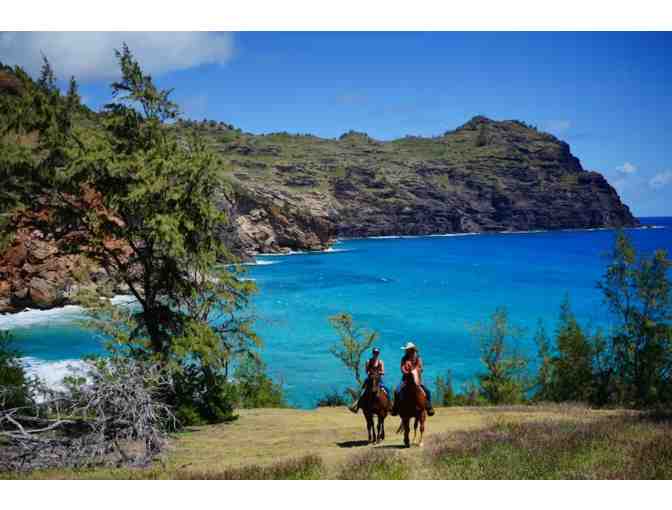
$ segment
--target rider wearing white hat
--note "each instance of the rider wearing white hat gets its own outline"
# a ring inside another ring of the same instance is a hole
[[[407,342],[405,346],[401,348],[405,353],[401,360],[400,366],[401,368],[402,374],[407,374],[416,368],[420,380],[420,384],[427,396],[427,414],[432,417],[435,413],[431,401],[431,393],[422,382],[423,363],[418,353],[418,350],[415,344],[411,342]],[[403,377],[402,381],[396,389],[395,394],[394,405],[391,413],[393,416],[398,414],[398,405],[403,384]]]

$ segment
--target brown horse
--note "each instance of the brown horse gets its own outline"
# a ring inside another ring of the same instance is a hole
[[[414,425],[414,443],[417,437],[418,425],[420,426],[420,434],[418,442],[418,446],[422,446],[423,437],[427,415],[426,407],[427,401],[427,396],[420,385],[417,370],[413,370],[412,372],[405,374],[403,379],[404,383],[403,387],[398,397],[400,400],[398,408],[401,423],[397,433],[404,429],[404,445],[409,448],[411,444],[409,436],[410,432],[410,422],[411,418],[415,418]]]
[[[376,443],[385,440],[384,422],[390,410],[390,399],[387,394],[381,387],[379,374],[374,373],[369,376],[368,385],[361,399],[360,406],[363,412],[366,422],[369,442]],[[377,416],[377,428],[374,423],[374,415]]]

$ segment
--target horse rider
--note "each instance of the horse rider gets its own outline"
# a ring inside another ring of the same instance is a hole
[[[399,411],[400,396],[404,383],[403,375],[410,374],[413,370],[417,369],[418,377],[421,387],[425,393],[427,398],[427,414],[432,417],[435,413],[431,401],[431,393],[422,382],[423,362],[419,355],[417,347],[410,341],[401,349],[405,351],[400,364],[402,375],[402,380],[395,391],[394,403],[391,415],[396,416]]]
[[[354,413],[358,412],[362,398],[366,392],[369,384],[369,378],[376,372],[379,376],[379,382],[381,387],[385,391],[389,399],[390,393],[388,389],[384,384],[383,379],[385,370],[383,361],[380,357],[380,349],[374,348],[372,351],[372,357],[366,362],[365,369],[367,377],[362,386],[362,390],[354,405],[349,409]]]

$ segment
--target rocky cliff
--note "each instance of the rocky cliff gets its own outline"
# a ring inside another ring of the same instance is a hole
[[[330,235],[353,237],[406,234],[415,235],[447,233],[636,226],[637,221],[601,174],[584,170],[565,142],[517,121],[495,121],[482,117],[476,117],[457,129],[435,138],[408,137],[388,142],[379,142],[361,133],[348,133],[336,141],[281,133],[262,136],[240,135],[232,142],[218,144],[217,129],[203,124],[189,127],[203,131],[231,168],[230,177],[242,188],[258,194],[261,203],[287,204],[300,213],[301,222],[294,221],[292,230],[272,228],[263,234],[263,239],[274,238],[270,231],[281,234],[273,249],[303,246],[302,239],[318,225],[320,242],[308,246],[323,246]],[[240,224],[253,232],[257,216],[244,208],[238,211]],[[244,245],[252,252],[270,251],[251,234]]]
[[[337,140],[283,133],[251,136],[218,122],[181,122],[172,128],[182,132],[199,131],[222,157],[222,188],[213,197],[228,212],[232,223],[222,226],[221,233],[235,252],[245,259],[261,253],[327,249],[337,237],[359,237],[383,235],[419,235],[444,233],[637,226],[637,221],[601,174],[584,170],[565,142],[518,121],[496,121],[477,116],[459,128],[434,138],[409,137],[381,143],[362,133],[349,132]],[[93,284],[105,278],[99,271],[63,254],[38,231],[23,231],[0,257],[0,311],[15,311],[24,307],[48,307],[64,304],[77,286]]]

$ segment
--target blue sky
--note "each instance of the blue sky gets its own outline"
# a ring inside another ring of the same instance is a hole
[[[115,71],[110,51],[125,39],[162,86],[173,88],[186,116],[226,121],[253,133],[285,131],[335,137],[350,129],[362,130],[379,139],[390,139],[408,134],[431,136],[456,127],[478,113],[496,119],[521,119],[567,140],[585,168],[602,172],[638,216],[672,215],[672,57],[672,33],[338,33],[245,33],[229,34],[67,34],[0,34],[0,61],[22,64],[33,70],[42,49],[63,76],[73,73],[80,77],[82,93],[88,104],[96,108],[108,99],[108,84]]]

